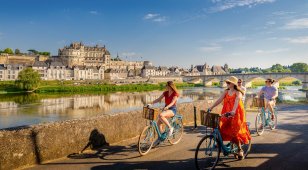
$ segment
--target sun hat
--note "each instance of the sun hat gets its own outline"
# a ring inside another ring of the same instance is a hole
[[[229,82],[237,86],[238,86],[238,78],[234,77],[236,76],[233,76],[229,77],[229,78],[225,80],[225,82]]]
[[[238,78],[237,78],[234,76],[230,76],[229,78],[225,80],[225,82],[229,82],[233,84],[237,87],[237,90],[241,92],[243,94],[244,94],[243,90],[240,88],[239,87],[237,83],[238,83]]]

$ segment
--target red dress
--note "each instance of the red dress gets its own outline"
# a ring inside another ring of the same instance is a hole
[[[251,138],[250,133],[246,124],[246,121],[244,108],[242,100],[240,100],[234,116],[229,118],[223,117],[221,117],[220,122],[220,132],[224,141],[230,141],[234,143],[238,143],[239,142],[247,144]],[[222,112],[220,113],[224,114],[228,112],[232,111],[235,101],[236,97],[236,93],[234,93],[231,97],[227,92],[224,98]]]

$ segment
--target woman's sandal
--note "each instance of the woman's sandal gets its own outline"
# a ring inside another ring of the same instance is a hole
[[[273,113],[271,116],[271,120],[274,121],[275,117]]]
[[[239,149],[238,154],[238,160],[243,160],[244,158],[244,153],[242,149]]]

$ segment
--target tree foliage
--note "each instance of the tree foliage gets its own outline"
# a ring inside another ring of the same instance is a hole
[[[41,52],[34,49],[30,49],[27,51],[31,54],[38,55],[43,55],[50,56],[50,52]]]
[[[19,49],[15,49],[15,54],[21,54],[20,50]]]
[[[292,72],[308,72],[308,65],[305,63],[295,63],[291,65],[290,68]]]
[[[269,68],[262,69],[258,67],[254,67],[248,68],[247,67],[243,68],[236,68],[238,69],[229,68],[230,72],[233,73],[283,73],[300,72],[308,72],[308,65],[305,63],[294,63],[293,65],[289,66],[284,66],[280,64],[275,64],[273,65]]]
[[[10,48],[6,48],[6,50],[5,48],[3,52],[9,54],[13,54],[13,50]]]
[[[21,89],[24,90],[31,91],[37,88],[38,87],[41,80],[39,73],[31,68],[27,68],[19,72],[18,78],[15,82],[16,86]]]

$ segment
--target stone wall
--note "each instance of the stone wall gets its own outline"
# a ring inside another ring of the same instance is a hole
[[[22,127],[2,130],[0,130],[0,169],[11,169],[23,167],[36,164],[40,164],[46,161],[68,156],[67,155],[81,151],[88,142],[91,131],[96,129],[105,136],[107,142],[111,144],[138,136],[139,134],[146,125],[146,120],[142,118],[142,110],[141,110],[124,113],[118,113],[114,115],[106,115],[85,119],[73,120]],[[197,110],[197,116],[199,120],[200,109],[208,108],[209,104],[212,104],[205,101],[200,101],[192,103],[186,103],[178,104],[178,112],[184,116],[184,124],[186,124],[194,121],[193,107],[196,106]]]

